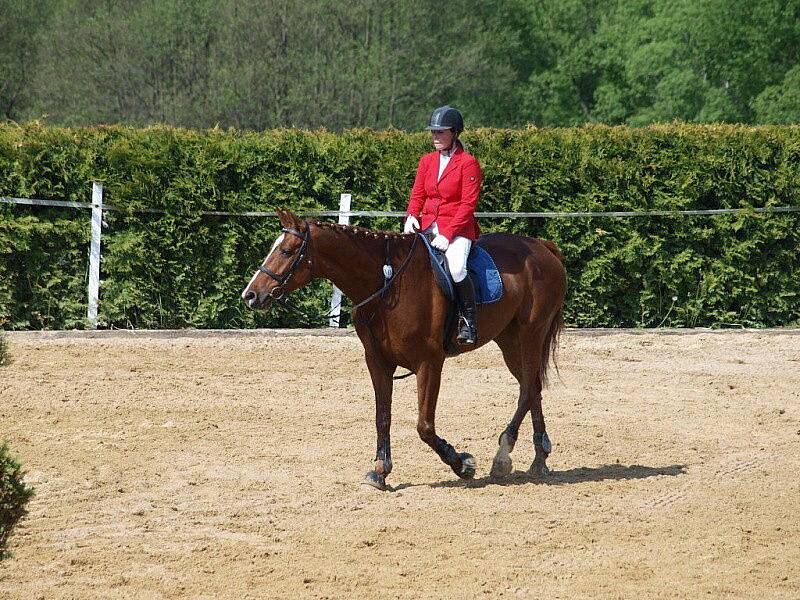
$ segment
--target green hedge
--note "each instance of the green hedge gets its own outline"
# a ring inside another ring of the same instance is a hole
[[[8,556],[6,548],[8,540],[15,526],[27,513],[26,504],[34,494],[33,488],[27,486],[23,479],[24,474],[19,464],[10,454],[7,444],[3,442],[0,446],[0,561]]]
[[[100,319],[104,327],[207,327],[302,326],[296,317],[276,311],[264,314],[247,311],[238,296],[278,232],[277,219],[202,217],[201,210],[336,209],[340,192],[352,192],[355,209],[404,210],[418,158],[430,145],[427,135],[355,130],[340,134],[286,130],[260,132],[110,127],[63,129],[9,124],[0,127],[0,195],[89,201],[92,179],[104,181],[107,202],[126,210],[105,213]],[[566,322],[579,326],[759,326],[796,325],[800,321],[799,214],[749,214],[739,216],[482,220],[484,231],[500,230],[552,239],[564,250],[570,281]],[[483,130],[466,133],[464,142],[482,163],[485,178],[479,211],[577,211],[702,209],[800,205],[800,127],[691,126],[676,124],[639,129],[600,127],[569,129]],[[1,205],[0,210],[0,319],[10,329],[84,327],[89,212]],[[296,295],[302,307],[324,312],[330,287],[325,282]],[[360,219],[360,225],[399,229],[399,219]],[[144,207],[167,210],[166,216],[133,212]]]

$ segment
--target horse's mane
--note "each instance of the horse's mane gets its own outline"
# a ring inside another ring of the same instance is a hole
[[[354,239],[358,239],[367,240],[372,239],[384,241],[388,239],[396,239],[408,241],[412,241],[412,234],[405,234],[393,231],[379,230],[358,226],[339,224],[331,222],[314,220],[310,223],[320,228],[344,234]]]

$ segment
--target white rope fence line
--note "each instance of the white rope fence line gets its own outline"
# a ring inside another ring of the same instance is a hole
[[[0,203],[22,205],[88,209],[92,211],[92,234],[89,255],[88,302],[87,319],[92,329],[96,329],[99,300],[102,218],[103,211],[120,211],[124,209],[103,203],[103,185],[99,182],[92,182],[92,203],[24,198],[0,197]],[[800,212],[800,206],[785,206],[779,207],[709,209],[702,210],[644,211],[530,212],[478,212],[474,215],[479,218],[566,218],[601,217],[708,216],[732,214],[775,213],[789,213]],[[351,217],[403,217],[406,213],[397,211],[351,211],[351,194],[342,193],[340,197],[339,211],[324,210],[298,211],[301,216],[328,217],[337,217],[340,224],[348,224]],[[187,214],[209,216],[242,217],[276,217],[275,211],[252,211],[238,212],[216,211],[200,211]],[[341,292],[334,286],[331,309],[330,327],[339,327]],[[165,209],[132,209],[130,213],[167,214]]]
[[[545,212],[475,212],[477,218],[573,218],[596,217],[634,217],[657,216],[708,216],[732,214],[765,213],[789,213],[800,212],[800,206],[773,207],[678,210],[630,211]],[[297,211],[301,216],[322,217],[403,217],[406,213],[398,211],[360,211],[313,210],[309,211]],[[98,204],[65,201],[0,197],[0,203],[87,209],[96,208]],[[249,211],[239,212],[217,211],[199,211],[186,214],[210,216],[253,217],[276,217],[275,211]],[[132,209],[131,213],[168,214],[165,209]],[[102,211],[121,211],[126,209],[102,203]]]

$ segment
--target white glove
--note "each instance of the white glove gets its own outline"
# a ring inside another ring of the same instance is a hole
[[[403,232],[405,234],[413,233],[421,227],[417,219],[413,215],[409,215],[406,220],[404,225]]]
[[[435,248],[443,252],[446,251],[449,246],[449,242],[447,238],[441,234],[437,234],[430,243]]]

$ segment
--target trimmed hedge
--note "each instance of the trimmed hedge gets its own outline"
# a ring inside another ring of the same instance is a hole
[[[404,210],[418,159],[430,146],[428,135],[354,130],[340,134],[286,130],[260,132],[111,127],[56,129],[33,124],[0,126],[0,195],[89,201],[92,179],[104,180],[107,201],[126,210],[105,213],[100,320],[108,328],[303,326],[297,317],[274,310],[267,314],[248,312],[238,296],[278,232],[278,220],[200,216],[201,210],[336,209],[340,192],[352,192],[356,209]],[[552,239],[562,247],[570,277],[566,321],[575,326],[780,326],[800,323],[799,214],[749,214],[737,216],[482,220],[483,231],[499,230]],[[694,126],[675,124],[638,129],[598,126],[573,129],[480,130],[465,133],[465,144],[483,165],[484,183],[479,211],[557,211],[672,210],[800,205],[800,127]],[[84,327],[89,212],[1,205],[0,210],[0,319],[11,329]],[[330,286],[326,281],[292,296],[306,310],[326,311]],[[399,229],[400,219],[360,219],[362,226]],[[141,208],[165,209],[166,216],[132,212]]]
[[[26,505],[34,493],[33,488],[26,486],[23,478],[24,474],[18,462],[10,455],[7,443],[0,444],[0,560],[9,557],[6,549],[8,540],[16,524],[27,514]]]

